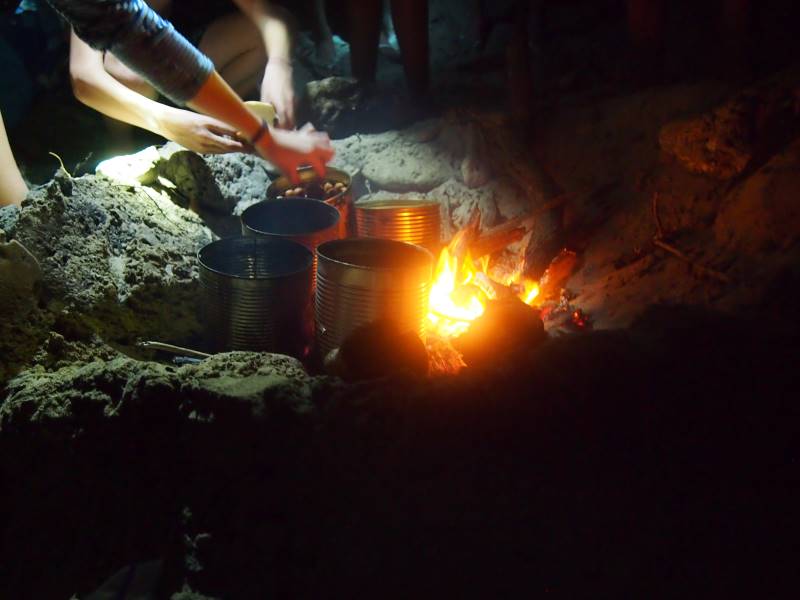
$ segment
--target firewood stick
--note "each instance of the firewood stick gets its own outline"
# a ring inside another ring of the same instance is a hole
[[[452,245],[450,249],[453,256],[457,257],[459,266],[466,255],[467,251],[479,236],[480,230],[481,213],[479,207],[475,207],[466,225],[456,235],[458,239],[454,238],[455,243],[451,242]]]
[[[706,266],[693,260],[677,248],[657,238],[653,240],[654,245],[668,252],[677,258],[687,263],[701,274],[717,280],[726,284],[731,282],[731,278],[725,274],[712,268]]]
[[[502,230],[487,232],[475,241],[470,247],[471,254],[475,258],[493,254],[505,248],[510,244],[522,239],[527,232],[527,228],[519,225],[513,228],[507,228]]]
[[[659,196],[658,192],[653,193],[651,208],[656,227],[656,233],[653,238],[653,244],[685,262],[701,274],[726,284],[731,283],[731,278],[725,274],[695,261],[679,249],[663,240],[664,234],[663,228],[659,214],[658,206]]]
[[[473,243],[470,247],[472,255],[477,258],[500,251],[510,244],[519,240],[532,228],[537,216],[564,204],[572,195],[564,193],[552,199],[530,214],[513,218],[501,224],[482,233]]]

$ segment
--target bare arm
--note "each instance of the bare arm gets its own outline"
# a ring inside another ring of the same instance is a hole
[[[103,62],[103,55],[100,51],[92,49],[72,31],[71,35],[69,65],[71,81],[75,96],[83,103],[108,116],[161,135],[160,118],[167,107],[128,88],[106,72]]]
[[[289,61],[291,57],[291,33],[283,10],[265,0],[233,0],[243,13],[255,24],[262,36],[269,59],[276,59]]]
[[[254,23],[261,35],[268,57],[268,62],[261,85],[261,100],[274,104],[281,127],[290,128],[294,126],[294,95],[291,59],[291,49],[292,45],[291,32],[285,11],[266,0],[234,0],[235,3],[246,16]]]
[[[305,128],[297,132],[268,130],[215,71],[209,59],[201,54],[173,29],[169,23],[160,18],[140,0],[47,0],[72,23],[78,35],[96,49],[111,50],[127,66],[137,72],[148,76],[148,80],[178,103],[185,104],[210,116],[219,119],[252,140],[257,150],[281,169],[293,180],[297,179],[296,167],[302,164],[311,164],[323,175],[324,165],[334,154],[328,136]]]
[[[70,73],[73,90],[77,98],[86,105],[109,117],[155,133],[195,151],[205,153],[220,153],[243,150],[245,146],[233,138],[235,130],[223,122],[159,103],[125,86],[106,71],[101,52],[93,49],[80,39],[73,30],[71,35],[70,52]]]
[[[19,205],[27,194],[28,189],[20,173],[12,153],[7,136],[1,113],[0,115],[0,206],[12,204]]]

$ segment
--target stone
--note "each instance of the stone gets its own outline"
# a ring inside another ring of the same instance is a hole
[[[64,308],[93,323],[95,328],[116,341],[128,343],[138,336],[150,335],[177,340],[196,334],[199,328],[196,312],[198,266],[196,252],[213,239],[212,234],[196,215],[174,204],[167,195],[148,187],[116,184],[100,177],[88,175],[71,180],[72,191],[68,197],[56,181],[32,190],[21,211],[14,232],[14,239],[25,246],[38,261],[42,271],[42,282],[49,295],[58,297]]]
[[[271,180],[268,170],[268,163],[257,155],[243,153],[232,153],[216,155],[205,155],[204,159],[209,168],[212,180],[218,190],[220,199],[217,204],[204,203],[204,207],[228,214],[240,215],[247,207],[266,199],[266,192]]]
[[[796,175],[800,169],[800,139],[776,156],[739,186],[732,190],[722,203],[714,223],[713,229],[716,242],[719,246],[734,251],[738,256],[749,257],[758,263],[758,256],[780,248],[780,255],[790,258],[787,252],[800,241],[800,212],[796,200],[800,195],[800,183]],[[758,270],[762,270],[774,262],[764,257]]]
[[[17,240],[4,241],[5,233],[0,230],[0,320],[6,320],[24,318],[36,305],[38,298],[38,288],[42,278],[42,272],[38,262],[28,249]]]
[[[4,230],[9,235],[13,234],[14,228],[18,219],[20,208],[16,205],[8,205],[0,207],[0,230]]]
[[[659,143],[663,151],[675,157],[688,170],[695,173],[707,175],[720,179],[729,179],[741,173],[752,158],[752,151],[748,139],[751,134],[747,121],[739,111],[725,107],[707,115],[673,122],[663,126],[659,134]]]
[[[178,368],[154,362],[140,361],[121,355],[111,359],[71,364],[50,372],[38,367],[23,372],[10,381],[7,388],[8,397],[0,409],[0,430],[13,425],[51,420],[99,417],[114,418],[126,413],[144,410],[149,403],[162,403],[162,410],[175,413],[183,412],[193,418],[207,419],[262,418],[288,412],[300,416],[311,412],[312,382],[299,361],[287,356],[263,353],[234,352],[212,356],[198,365],[189,365]]]
[[[482,139],[480,131],[476,126],[468,127],[466,137],[467,141],[466,146],[466,154],[461,163],[460,170],[461,178],[465,185],[470,188],[478,188],[488,183],[491,177],[491,170],[490,163],[486,154],[487,151],[486,146]]]
[[[702,115],[669,123],[662,128],[659,134],[659,142],[663,151],[673,156],[690,172],[707,175],[723,181],[740,175],[754,163],[761,164],[793,138],[800,129],[800,111],[797,107],[797,91],[800,87],[800,70],[789,69],[738,93],[721,105]]]
[[[317,129],[327,131],[331,137],[343,137],[352,134],[356,129],[356,115],[358,110],[363,107],[365,96],[363,88],[356,79],[344,77],[333,76],[319,80],[311,81],[306,84],[306,90],[307,118]]]
[[[408,133],[391,131],[386,133],[355,136],[334,143],[337,154],[332,165],[351,169],[361,169],[373,188],[401,193],[410,192],[428,192],[456,175],[460,169],[463,156],[454,156],[438,143],[438,139],[428,143],[419,142],[415,137],[416,133]]]
[[[480,210],[481,216],[481,229],[487,229],[497,224],[498,218],[498,211],[495,199],[495,189],[492,185],[476,189],[470,189],[464,184],[454,179],[450,179],[432,191],[427,195],[431,199],[436,198],[446,206],[454,233],[465,226],[476,208]]]

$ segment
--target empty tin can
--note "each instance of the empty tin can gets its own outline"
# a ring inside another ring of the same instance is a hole
[[[309,340],[307,317],[312,285],[312,252],[303,245],[289,240],[251,237],[235,237],[211,242],[198,252],[204,321],[209,349],[215,352],[239,350],[277,352],[300,357]]]
[[[433,263],[432,254],[422,247],[390,240],[359,238],[326,242],[318,247],[318,264],[315,312],[317,346],[323,358],[340,345],[355,328],[379,320],[393,320],[402,331],[412,331],[424,336]]]
[[[434,201],[413,201],[397,199],[389,200],[359,202],[354,205],[356,218],[357,236],[362,237],[370,237],[388,239],[410,243],[422,246],[433,252],[438,252],[441,245],[441,220],[439,203]]]

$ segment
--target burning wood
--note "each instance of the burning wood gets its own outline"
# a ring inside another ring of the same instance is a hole
[[[562,249],[556,257],[551,262],[539,281],[540,299],[549,299],[558,295],[562,286],[572,274],[577,264],[577,257],[576,253],[567,249]]]

